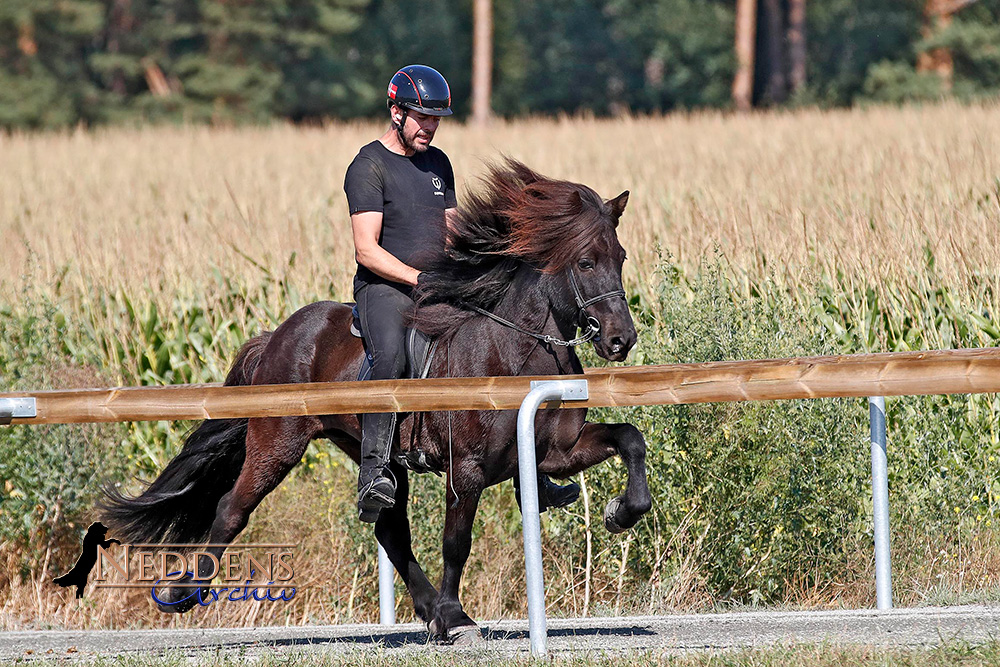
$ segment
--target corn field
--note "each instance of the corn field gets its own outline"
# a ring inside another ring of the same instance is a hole
[[[495,123],[484,130],[443,122],[435,141],[456,165],[460,202],[489,162],[507,154],[548,175],[586,183],[606,197],[632,191],[619,233],[629,255],[625,278],[641,337],[632,364],[997,345],[1000,340],[1000,105],[993,103],[738,115],[712,113],[617,119],[564,118]],[[204,128],[174,127],[0,135],[0,232],[7,243],[0,261],[0,385],[16,388],[221,381],[240,343],[315,299],[348,300],[355,266],[342,175],[359,147],[382,133],[380,124],[333,124],[323,127]],[[552,614],[636,613],[735,604],[868,605],[873,598],[864,411],[859,401],[606,410],[597,416],[634,421],[648,437],[655,511],[627,536],[608,536],[599,523],[604,502],[623,481],[617,462],[586,473],[587,500],[545,518],[544,537]],[[301,597],[283,608],[215,609],[178,618],[160,616],[141,597],[118,597],[96,611],[53,589],[46,579],[72,559],[102,480],[150,479],[176,452],[189,425],[160,422],[116,427],[19,429],[0,432],[0,627],[346,622],[376,618],[373,541],[351,512],[353,464],[323,443],[312,444],[303,463],[251,519],[250,538],[299,542],[310,561]],[[897,601],[906,604],[997,596],[1000,483],[994,473],[1000,450],[996,396],[904,398],[890,400],[890,484]],[[478,619],[524,614],[519,585],[517,509],[506,483],[486,495],[462,596]],[[417,553],[432,575],[438,571],[442,489],[435,478],[414,484]],[[399,616],[413,615],[401,588]]]

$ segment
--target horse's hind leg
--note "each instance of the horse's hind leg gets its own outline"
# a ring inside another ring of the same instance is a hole
[[[634,526],[642,516],[650,510],[652,501],[649,493],[645,462],[646,444],[641,432],[631,424],[601,424],[588,422],[580,433],[579,438],[568,451],[562,452],[551,449],[539,468],[541,472],[559,477],[568,477],[603,461],[618,452],[628,472],[628,480],[625,492],[608,503],[604,518],[606,528],[613,533],[620,533]]]
[[[220,499],[210,533],[209,542],[216,545],[229,545],[246,526],[250,515],[268,493],[274,489],[300,460],[311,437],[318,429],[318,421],[313,417],[252,418],[249,423],[246,441],[246,458],[239,476],[233,488]],[[176,587],[168,590],[166,600],[159,604],[162,611],[185,612],[199,602],[194,588]],[[197,566],[199,580],[208,579],[214,566],[210,558],[200,557]],[[220,561],[226,546],[214,546],[204,550]],[[191,583],[191,577],[185,577],[178,583]],[[178,598],[180,592],[187,597]],[[201,595],[207,590],[201,588]]]
[[[387,509],[383,509],[375,525],[376,538],[385,550],[404,583],[412,599],[417,616],[425,622],[430,622],[434,611],[434,603],[439,593],[429,581],[413,554],[410,525],[407,513],[408,493],[409,489],[407,470],[394,462],[390,467],[397,482],[394,507]]]

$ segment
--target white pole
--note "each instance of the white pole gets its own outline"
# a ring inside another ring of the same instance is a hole
[[[872,482],[877,605],[878,610],[892,610],[892,592],[889,529],[889,515],[885,402],[884,397],[869,397],[872,465]]]
[[[538,477],[535,452],[535,438],[534,423],[537,410],[543,402],[554,400],[586,400],[588,396],[587,380],[567,380],[563,381],[532,381],[531,390],[522,402],[517,420],[518,458],[528,606],[530,644],[532,656],[544,656],[546,652],[547,632],[545,610],[545,599],[542,564],[538,494]]]
[[[394,570],[392,563],[383,547],[378,544],[379,593],[380,625],[395,625]]]

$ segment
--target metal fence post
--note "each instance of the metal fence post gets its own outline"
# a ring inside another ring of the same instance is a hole
[[[36,398],[0,398],[0,425],[10,425],[12,418],[32,418],[37,416],[36,405]]]
[[[887,465],[885,397],[869,397],[870,417],[870,429],[872,464],[872,482],[877,606],[878,610],[892,610],[892,593],[889,527],[888,484]]]
[[[383,547],[379,543],[378,547],[379,593],[380,625],[395,625],[394,570],[393,566]]]
[[[546,654],[547,633],[541,547],[534,423],[537,410],[543,402],[554,400],[585,400],[589,397],[587,380],[558,380],[554,381],[531,381],[531,390],[524,399],[519,409],[517,421],[518,458],[528,606],[530,646],[532,656],[542,656]]]

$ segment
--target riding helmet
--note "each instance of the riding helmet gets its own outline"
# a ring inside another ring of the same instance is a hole
[[[394,104],[404,109],[411,109],[427,115],[438,116],[447,116],[453,114],[450,108],[451,98],[449,85],[441,74],[429,66],[416,64],[407,66],[397,71],[389,83],[387,105],[391,107]]]

